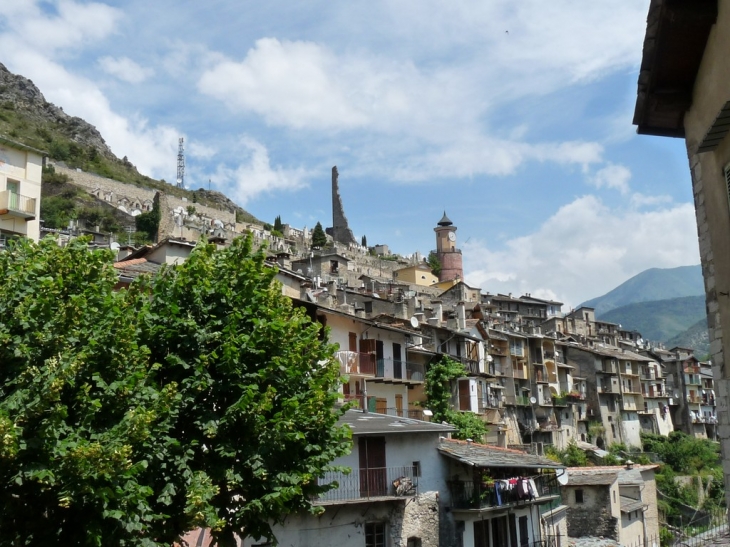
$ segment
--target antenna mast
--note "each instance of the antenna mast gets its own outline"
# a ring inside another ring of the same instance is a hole
[[[184,188],[184,173],[185,169],[184,148],[183,144],[185,140],[181,137],[179,140],[179,146],[177,160],[177,188]]]

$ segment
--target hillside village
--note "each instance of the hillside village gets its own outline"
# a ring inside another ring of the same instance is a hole
[[[260,224],[238,222],[234,211],[190,203],[183,199],[55,164],[53,168],[89,194],[132,217],[158,208],[160,215],[155,244],[134,247],[92,226],[72,226],[70,230],[45,229],[40,221],[43,151],[0,137],[0,232],[3,246],[14,237],[56,237],[60,245],[82,233],[91,237],[91,245],[117,250],[118,287],[127,286],[138,277],[184,261],[202,235],[223,248],[234,238],[250,233],[256,246],[265,245],[283,293],[317,322],[328,328],[340,367],[342,400],[351,407],[342,420],[351,426],[356,446],[340,463],[360,472],[329,477],[340,485],[317,502],[333,514],[327,522],[311,516],[294,517],[276,529],[280,540],[302,545],[346,541],[351,534],[364,537],[366,545],[378,545],[387,533],[393,545],[488,545],[508,545],[564,545],[568,539],[602,535],[624,545],[642,545],[660,535],[653,464],[637,465],[630,459],[641,453],[642,433],[666,436],[677,430],[697,438],[716,439],[717,413],[711,364],[696,359],[691,348],[665,348],[645,342],[640,333],[596,319],[594,308],[563,309],[562,303],[525,295],[497,294],[465,284],[456,224],[446,213],[434,222],[436,273],[419,255],[409,259],[390,256],[386,245],[363,247],[352,237],[339,193],[337,167],[332,169],[332,223],[323,246],[313,246],[313,231],[284,224],[280,233]],[[487,427],[483,439],[459,439],[459,426],[434,421],[427,394],[428,372],[446,357],[463,367],[451,380],[449,406],[460,415],[471,415]],[[547,455],[575,446],[599,467],[570,469]],[[614,444],[626,447],[619,467],[600,467]],[[199,530],[187,539],[204,545],[206,530]],[[256,545],[248,537],[241,545]]]

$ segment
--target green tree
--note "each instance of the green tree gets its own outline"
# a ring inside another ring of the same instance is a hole
[[[477,416],[470,412],[462,412],[454,411],[451,407],[451,390],[453,382],[466,375],[466,370],[462,364],[443,355],[440,360],[435,363],[430,364],[426,373],[425,383],[426,405],[433,413],[433,421],[439,423],[444,421],[453,424],[458,430],[453,436],[458,439],[465,439],[469,438],[477,442],[483,442],[487,432],[486,424]]]
[[[262,251],[252,253],[250,236],[221,251],[202,242],[183,265],[164,269],[155,279],[142,278],[127,290],[113,292],[117,280],[108,251],[89,252],[85,241],[77,240],[62,250],[50,239],[37,244],[22,241],[0,256],[0,485],[0,545],[36,544],[168,546],[184,532],[196,526],[209,526],[220,545],[231,545],[235,532],[272,538],[269,523],[279,521],[294,510],[314,510],[309,500],[329,488],[317,482],[332,460],[350,449],[349,432],[335,426],[339,414],[333,410],[338,379],[333,346],[319,340],[319,328],[279,292]]]
[[[326,235],[320,222],[317,222],[312,232],[312,246],[321,248],[327,245],[327,241]]]
[[[429,253],[429,254],[426,262],[431,270],[431,273],[436,276],[439,276],[441,271],[442,266],[437,254],[433,251]]]
[[[274,222],[273,229],[279,232],[283,232],[283,224],[281,220],[281,216],[277,215]]]
[[[153,202],[153,207],[151,211],[146,212],[139,214],[135,218],[136,231],[145,233],[150,241],[157,241],[160,221],[161,221],[161,214],[159,204],[159,199],[156,197]]]
[[[361,246],[367,248],[367,240],[366,235],[363,235],[361,239]]]

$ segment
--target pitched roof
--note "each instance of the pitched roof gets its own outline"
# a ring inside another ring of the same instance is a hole
[[[620,508],[621,512],[628,513],[634,511],[643,509],[646,504],[641,500],[637,500],[624,496],[620,496]]]
[[[645,482],[641,471],[652,471],[660,466],[651,464],[649,465],[633,465],[631,469],[627,469],[622,466],[602,466],[580,467],[571,467],[567,468],[567,472],[569,480],[568,486],[587,485],[599,485],[612,484],[617,478],[620,486],[627,486],[640,485]]]
[[[114,263],[113,266],[121,277],[130,279],[134,279],[143,274],[149,274],[153,275],[157,273],[162,265],[147,261],[145,258],[138,258]]]
[[[441,433],[445,435],[457,430],[454,426],[382,414],[366,412],[360,410],[350,409],[339,419],[339,425],[347,425],[351,429],[354,436],[368,434],[395,434],[429,432]]]
[[[591,468],[568,468],[568,481],[567,486],[590,486],[597,485],[606,486],[611,485],[617,481],[618,477],[618,470],[614,468],[613,472],[602,472],[590,471]]]
[[[562,469],[566,466],[544,457],[528,454],[522,451],[449,439],[442,439],[438,449],[444,455],[471,466],[479,467],[498,468]]]

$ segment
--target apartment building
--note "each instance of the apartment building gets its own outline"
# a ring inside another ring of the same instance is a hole
[[[40,232],[41,177],[45,153],[36,149],[0,136],[0,248],[4,247],[6,243],[14,238],[23,237],[38,241]]]

